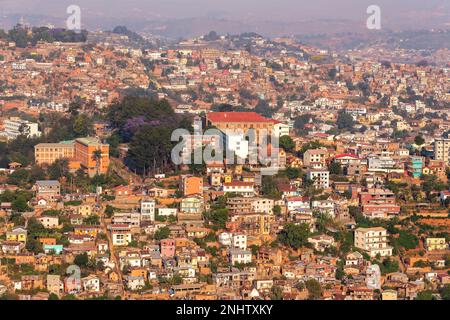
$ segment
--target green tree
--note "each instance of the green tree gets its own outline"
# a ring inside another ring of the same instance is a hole
[[[286,152],[290,152],[290,153],[294,152],[296,145],[295,143],[290,136],[285,135],[281,137],[280,136],[279,143],[280,147],[284,149]]]
[[[30,207],[28,206],[26,197],[23,195],[19,195],[12,203],[12,209],[19,212],[25,212],[30,210]]]
[[[276,204],[273,208],[273,212],[275,216],[280,216],[281,214],[281,206],[277,205]]]
[[[424,138],[420,135],[417,135],[414,140],[415,144],[419,146],[423,145],[425,142]]]
[[[113,206],[109,205],[107,205],[105,209],[105,214],[108,215],[106,216],[110,218],[114,214],[115,210]]]
[[[16,185],[20,187],[25,187],[28,183],[30,178],[30,174],[28,170],[24,169],[18,169],[8,176],[7,181],[8,184],[11,184]]]
[[[69,172],[68,161],[67,159],[57,159],[55,162],[50,165],[49,166],[47,170],[49,175],[49,178],[53,180],[57,180],[63,177],[67,177]]]
[[[448,284],[444,285],[439,291],[441,296],[443,300],[450,300],[450,285]]]
[[[308,291],[308,299],[311,300],[317,300],[321,298],[322,296],[322,289],[320,284],[317,280],[313,279],[311,279],[306,281],[305,282],[305,286]]]
[[[270,107],[266,101],[260,99],[255,107],[254,111],[259,114],[267,118],[271,118],[274,112],[274,109]]]
[[[294,124],[294,128],[299,132],[303,132],[305,129],[305,125],[309,123],[311,121],[316,117],[310,114],[303,114],[295,119]]]
[[[262,193],[266,196],[273,199],[279,199],[280,197],[280,193],[277,187],[276,181],[275,180],[273,176],[269,176],[265,175],[262,179]]]
[[[329,171],[330,169],[330,174],[341,175],[342,173],[342,168],[340,164],[338,162],[334,161],[333,161],[330,166]]]
[[[50,293],[49,296],[48,300],[59,300],[59,297],[54,293]]]
[[[292,180],[301,177],[303,174],[302,170],[298,168],[288,167],[285,172],[287,177]]]
[[[170,229],[168,227],[164,227],[159,229],[155,232],[154,238],[157,240],[167,239],[170,235]]]
[[[433,292],[429,290],[424,290],[426,291],[422,291],[417,294],[416,300],[433,300]]]
[[[76,256],[74,260],[74,264],[75,264],[80,267],[87,267],[89,262],[89,258],[86,252],[81,254],[80,254]]]
[[[216,229],[224,229],[226,225],[226,223],[228,219],[228,209],[224,208],[217,208],[205,213],[204,216],[206,221],[213,224],[213,227],[214,225]]]
[[[279,286],[273,286],[272,285],[271,292],[270,296],[271,300],[282,300],[283,296],[283,291],[281,287]]]
[[[98,149],[93,152],[92,157],[93,161],[95,161],[96,167],[96,174],[99,175],[99,171],[102,164],[101,165],[102,155],[102,151],[99,149]]]
[[[340,111],[338,114],[337,123],[338,129],[352,130],[355,124],[355,122],[352,116],[346,112],[344,111]]]
[[[282,231],[280,231],[277,237],[278,241],[285,245],[289,246],[295,249],[297,249],[308,244],[308,240],[307,240],[310,235],[310,228],[308,224],[303,224],[297,225],[293,223],[287,223],[284,227]]]
[[[92,118],[88,116],[85,114],[80,114],[82,115],[78,115],[74,118],[73,129],[72,127],[74,134],[75,132],[76,137],[85,137],[91,135],[93,132],[93,123]]]

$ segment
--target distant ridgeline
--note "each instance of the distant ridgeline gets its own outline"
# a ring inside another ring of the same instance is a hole
[[[54,42],[86,42],[88,33],[85,29],[78,32],[61,28],[35,27],[31,28],[18,25],[6,32],[0,28],[0,39],[15,42],[17,47],[24,48],[30,45],[35,46],[37,42],[42,41],[51,43]]]
[[[113,29],[112,33],[116,34],[123,35],[127,36],[130,40],[137,42],[146,42],[146,40],[141,36],[138,33],[128,30],[127,27],[123,26],[117,26]]]

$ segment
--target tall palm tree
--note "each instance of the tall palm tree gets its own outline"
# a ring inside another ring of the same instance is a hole
[[[92,157],[93,159],[96,163],[96,172],[98,176],[99,174],[99,169],[101,165],[102,155],[102,151],[99,149],[98,149],[94,151]]]

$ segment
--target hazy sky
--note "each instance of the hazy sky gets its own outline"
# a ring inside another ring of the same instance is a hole
[[[0,4],[4,12],[13,13],[39,14],[60,16],[64,15],[66,7],[71,4],[78,4],[90,14],[94,13],[111,17],[138,16],[160,16],[166,18],[181,18],[223,14],[230,18],[234,15],[241,17],[248,16],[263,19],[275,20],[282,19],[290,19],[288,20],[315,18],[355,18],[359,15],[364,15],[368,4],[378,4],[390,15],[415,10],[429,10],[448,4],[450,0],[0,0]]]
[[[276,22],[293,22],[323,20],[341,20],[363,21],[367,18],[366,9],[369,5],[376,4],[382,8],[382,15],[387,23],[400,24],[406,28],[412,28],[425,26],[434,24],[450,26],[450,0],[0,0],[0,16],[15,14],[22,14],[26,16],[36,16],[51,17],[63,20],[67,17],[66,8],[73,3],[81,7],[83,16],[87,24],[94,22],[98,25],[112,23],[111,20],[134,23],[138,21],[165,20],[191,18],[221,18],[249,23]]]

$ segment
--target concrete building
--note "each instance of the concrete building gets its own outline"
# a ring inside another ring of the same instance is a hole
[[[140,207],[141,221],[155,221],[155,208],[156,204],[155,200],[151,199],[142,199],[140,202]]]
[[[200,196],[190,196],[192,197],[187,197],[183,198],[180,204],[180,211],[184,213],[199,214],[203,213],[204,202],[202,197]]]
[[[313,181],[316,188],[327,189],[329,188],[329,171],[324,169],[309,169],[307,172],[307,179],[311,180]]]
[[[203,192],[203,179],[202,177],[198,177],[187,175],[182,175],[180,178],[180,189],[184,196],[188,196],[196,194],[202,194]]]
[[[101,143],[97,138],[80,138],[75,140],[74,147],[74,160],[79,162],[82,168],[85,169],[87,174],[91,177],[97,174],[106,174],[108,170],[109,164],[109,145]],[[96,154],[97,151],[99,153],[97,158]]]
[[[4,133],[8,140],[16,139],[19,135],[24,135],[29,138],[35,137],[39,137],[41,134],[38,127],[37,123],[30,122],[26,120],[23,120],[17,117],[12,117],[4,121]]]
[[[392,247],[388,246],[387,234],[387,230],[381,227],[374,227],[372,228],[359,228],[355,230],[355,247],[359,248],[367,252],[372,258],[377,256],[378,254],[382,257],[391,256],[392,254]]]
[[[246,264],[251,263],[252,259],[252,252],[249,250],[244,250],[237,248],[232,248],[230,249],[229,250],[229,260],[230,262],[233,266],[237,264]]]
[[[318,149],[310,149],[305,152],[303,156],[303,164],[308,167],[317,168],[321,168],[325,167],[326,159],[328,156],[328,150],[325,148],[320,148]]]
[[[38,165],[48,164],[47,165],[54,163],[57,159],[72,159],[74,156],[74,151],[73,140],[68,142],[54,143],[43,143],[35,145],[35,160]]]
[[[416,178],[420,178],[422,175],[424,164],[424,158],[419,156],[411,156],[408,160],[407,166],[408,174],[413,177]]]
[[[223,184],[223,191],[226,193],[234,193],[238,194],[243,197],[251,197],[255,196],[255,194],[254,183],[249,182],[235,181],[231,181],[233,182]]]
[[[60,184],[58,181],[54,180],[39,180],[41,181],[36,181],[35,187],[36,193],[36,197],[39,198],[43,198],[47,200],[56,200],[60,198],[61,194],[60,188]]]
[[[450,155],[449,157],[450,149],[450,139],[442,138],[436,138],[434,144],[434,159],[437,160],[441,160],[445,162],[448,166],[450,163]]]
[[[425,246],[426,246],[427,251],[434,251],[447,250],[448,246],[445,238],[426,238]]]
[[[35,146],[35,157],[36,163],[40,165],[45,164],[51,164],[57,160],[65,158],[69,160],[69,168],[75,170],[79,168],[84,169],[91,178],[97,174],[106,174],[109,167],[109,145],[101,143],[97,138],[85,137],[87,138],[79,138],[73,141],[66,141],[58,143],[43,143]]]
[[[243,234],[234,234],[232,238],[232,244],[234,248],[238,248],[244,250],[248,249],[247,248],[247,235]]]

